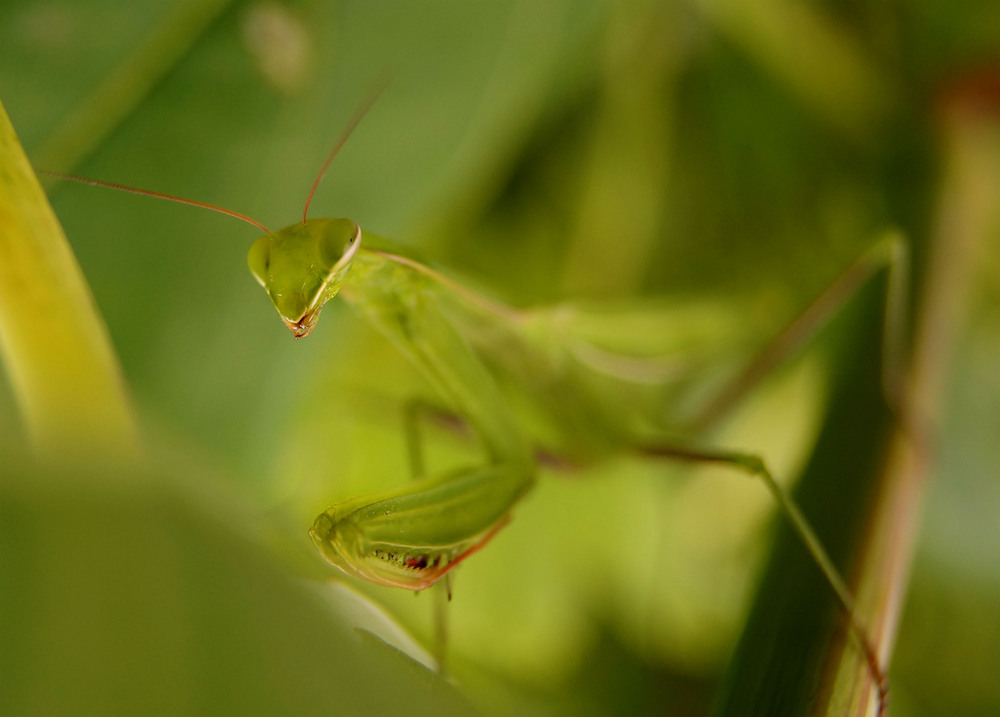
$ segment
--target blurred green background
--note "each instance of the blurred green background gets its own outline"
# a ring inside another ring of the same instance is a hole
[[[736,364],[802,310],[886,226],[899,226],[920,249],[934,228],[947,158],[945,111],[958,89],[996,111],[1000,66],[1000,6],[991,0],[795,1],[696,0],[423,2],[6,0],[0,7],[0,97],[35,165],[161,191],[233,208],[276,228],[294,221],[327,149],[362,99],[388,74],[392,82],[332,166],[313,204],[312,216],[343,216],[414,247],[473,286],[517,305],[573,299],[622,305],[655,297],[676,308],[675,330],[697,321],[712,328],[712,363]],[[49,193],[110,330],[148,441],[165,463],[243,496],[242,528],[278,545],[297,569],[318,572],[305,530],[318,512],[339,498],[405,479],[401,401],[424,387],[392,349],[341,306],[329,305],[313,337],[293,342],[244,265],[253,230],[219,215],[91,187],[52,184]],[[525,714],[703,714],[741,627],[768,535],[769,500],[758,486],[720,471],[682,470],[624,460],[587,475],[547,474],[492,546],[461,569],[451,610],[453,669],[474,703],[487,710]],[[892,671],[893,715],[991,715],[1000,712],[1000,561],[1000,456],[994,447],[1000,403],[1000,262],[995,213],[966,286],[970,299],[957,324],[924,523]],[[764,452],[782,475],[793,473],[810,447],[825,384],[822,357],[807,357],[765,384],[725,427],[720,440]],[[358,585],[429,644],[431,599]],[[7,385],[0,388],[0,430],[7,449],[22,439]],[[447,461],[456,448],[446,435],[432,460]]]

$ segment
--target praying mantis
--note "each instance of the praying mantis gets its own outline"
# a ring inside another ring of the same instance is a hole
[[[634,386],[643,359],[613,352],[579,339],[568,327],[573,317],[564,308],[518,309],[479,294],[418,260],[402,246],[365,231],[349,218],[308,218],[309,205],[332,160],[374,101],[374,96],[356,112],[323,164],[307,198],[301,220],[276,232],[247,216],[209,204],[112,183],[64,175],[55,176],[197,206],[238,218],[265,232],[251,245],[246,262],[287,328],[299,339],[315,330],[323,305],[340,296],[382,331],[421,373],[450,411],[471,428],[482,447],[482,462],[428,478],[417,461],[416,480],[402,486],[345,500],[320,513],[308,533],[321,555],[344,573],[377,585],[421,591],[449,578],[455,568],[486,545],[512,518],[513,512],[535,483],[539,458],[581,466],[598,462],[615,452],[632,451],[648,456],[725,464],[760,478],[823,574],[837,600],[870,670],[881,715],[886,710],[887,682],[878,657],[856,615],[852,594],[804,516],[759,457],[747,453],[690,447],[671,440],[672,430],[645,415],[623,416],[620,403],[610,410],[602,394],[585,390],[580,374],[599,373],[605,382]],[[733,403],[752,377],[778,361],[791,335],[802,341],[837,301],[896,259],[900,247],[894,242],[880,242],[862,257],[756,363],[704,413],[704,422]],[[516,419],[503,388],[514,382],[526,387],[551,425],[560,427],[555,449],[540,456],[537,440]]]

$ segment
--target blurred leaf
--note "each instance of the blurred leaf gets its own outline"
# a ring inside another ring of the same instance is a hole
[[[415,663],[369,647],[326,607],[316,591],[288,576],[247,534],[254,522],[237,507],[240,501],[212,502],[189,490],[188,480],[170,476],[117,474],[80,467],[58,473],[7,455],[0,498],[0,712],[13,715],[334,714],[460,715],[472,712],[447,684]]]

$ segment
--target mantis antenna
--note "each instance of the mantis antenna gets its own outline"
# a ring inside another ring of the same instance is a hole
[[[319,171],[307,197],[303,211],[302,220],[303,226],[307,221],[307,215],[309,207],[316,190],[326,173],[330,164],[360,122],[377,100],[388,84],[391,78],[387,77],[380,81],[370,93],[363,103],[359,106],[338,138]]]
[[[260,222],[244,214],[214,205],[155,191],[137,188],[132,186],[57,172],[38,169],[38,173],[60,179],[162,199],[205,209],[230,216],[252,225],[268,235],[274,234]],[[308,209],[313,197],[330,164],[360,122],[374,104],[389,83],[390,78],[386,77],[378,83],[365,100],[358,108],[337,140],[322,166],[307,197],[301,223],[306,224]]]
[[[214,205],[158,192],[133,187],[126,185],[45,170],[36,170],[38,173],[65,180],[138,194],[171,201],[210,210],[236,218],[252,225],[261,230],[266,234],[273,234],[265,225],[243,214]]]

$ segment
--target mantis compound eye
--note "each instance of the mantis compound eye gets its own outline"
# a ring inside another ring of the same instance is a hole
[[[270,262],[270,257],[272,246],[272,239],[270,235],[265,235],[256,240],[249,250],[247,257],[247,261],[249,269],[256,279],[261,285],[266,287],[268,270]]]
[[[361,236],[360,227],[354,221],[347,219],[329,219],[316,221],[317,225],[322,222],[317,248],[322,259],[331,270],[331,283],[338,283],[338,272],[346,273],[360,244]]]

